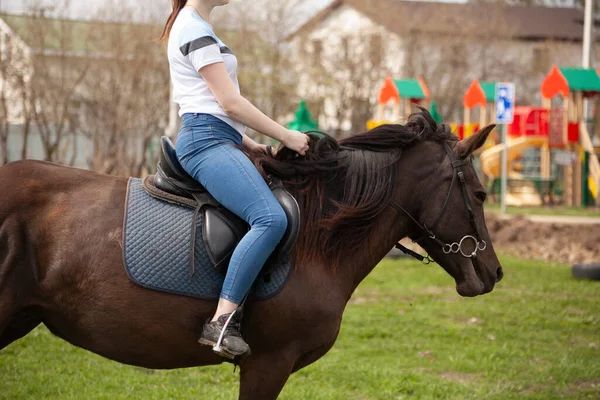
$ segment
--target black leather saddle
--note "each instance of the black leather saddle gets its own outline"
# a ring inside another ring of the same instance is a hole
[[[249,228],[248,224],[240,218],[219,204],[201,184],[187,174],[178,161],[175,149],[170,139],[165,136],[161,138],[161,156],[154,179],[154,187],[173,195],[196,200],[197,206],[193,226],[190,273],[193,274],[193,260],[195,237],[196,216],[201,211],[203,218],[203,239],[211,260],[217,269],[225,272],[232,254],[237,244],[247,232]],[[282,239],[265,265],[263,272],[280,263],[287,257],[297,240],[300,228],[300,211],[296,199],[284,188],[279,179],[274,178],[269,181],[270,188],[285,212],[288,222],[288,227]]]

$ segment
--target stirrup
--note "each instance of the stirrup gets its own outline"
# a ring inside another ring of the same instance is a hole
[[[232,312],[227,320],[224,325],[219,336],[217,343],[213,346],[212,350],[216,353],[223,356],[234,360],[235,356],[228,352],[223,348],[221,346],[224,336],[225,333],[230,322],[233,318],[238,309],[237,309]]]

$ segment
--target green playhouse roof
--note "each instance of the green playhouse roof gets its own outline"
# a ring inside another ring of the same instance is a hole
[[[559,68],[566,80],[569,86],[569,90],[574,91],[596,92],[600,92],[600,78],[594,69],[572,68]]]
[[[480,82],[480,86],[481,86],[485,94],[486,100],[488,103],[495,102],[495,94],[496,82]]]
[[[404,98],[421,99],[426,99],[426,96],[418,80],[406,79],[394,79],[394,82],[399,92],[400,97]]]

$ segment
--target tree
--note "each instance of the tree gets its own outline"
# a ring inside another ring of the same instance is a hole
[[[295,47],[298,54],[296,58],[298,61],[297,72],[300,76],[299,89],[301,95],[308,98],[311,104],[316,104],[316,112],[321,115],[321,126],[325,129],[333,132],[338,139],[351,130],[360,131],[365,129],[366,123],[372,114],[375,104],[374,90],[383,80],[388,73],[383,63],[383,40],[380,31],[367,34],[359,34],[327,39],[312,39],[307,35],[298,39]]]
[[[285,50],[290,29],[297,17],[301,0],[283,0],[275,2],[263,0],[255,2],[245,2],[233,3],[219,11],[215,16],[215,24],[218,36],[231,48],[238,59],[238,77],[242,94],[266,114],[277,121],[286,123],[298,102],[296,94],[297,80],[291,60],[286,56]],[[267,140],[262,134],[258,140],[263,141]]]
[[[24,43],[17,39],[6,34],[0,33],[0,165],[6,164],[9,160],[8,143],[11,125],[16,121],[21,121],[23,128],[23,142],[21,153],[22,158],[26,155],[27,144],[32,118],[30,105],[28,85],[32,72],[29,62],[30,58],[25,49]]]
[[[51,19],[46,16],[48,8],[32,9],[33,15],[29,18],[26,41],[33,47],[33,54],[31,58],[32,76],[29,86],[29,107],[43,146],[45,161],[74,165],[77,154],[77,140],[73,118],[77,113],[78,104],[77,96],[92,62],[88,56],[89,50],[89,30],[85,30],[85,25],[72,22],[63,18]],[[53,3],[58,9],[67,10],[70,1]]]
[[[105,57],[95,62],[83,83],[83,89],[80,98],[81,107],[77,121],[77,128],[91,143],[92,150],[88,161],[91,169],[104,173],[126,176],[141,176],[154,167],[158,150],[157,143],[165,128],[168,116],[169,86],[169,75],[165,55],[159,45],[151,41],[160,34],[160,24],[130,24],[133,9],[112,4],[112,6],[103,10],[102,18],[113,22],[103,24],[102,29],[92,33],[91,40],[99,48],[110,49]]]

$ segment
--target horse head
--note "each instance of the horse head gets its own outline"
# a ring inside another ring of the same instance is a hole
[[[493,248],[485,222],[483,206],[486,198],[486,192],[479,180],[472,163],[472,154],[484,144],[495,125],[487,126],[463,141],[458,141],[450,135],[449,128],[445,125],[437,126],[425,112],[407,125],[422,135],[429,134],[433,139],[420,142],[405,151],[406,161],[400,163],[402,168],[407,168],[405,163],[412,162],[414,188],[409,199],[403,193],[403,202],[409,206],[399,208],[409,219],[412,226],[409,237],[430,254],[426,261],[435,261],[455,279],[457,292],[461,295],[471,297],[490,292],[503,275],[501,266]]]
[[[483,203],[486,194],[472,165],[472,153],[483,145],[494,126],[489,126],[460,143],[447,125],[437,125],[427,110],[422,109],[411,117],[406,125],[383,125],[363,134],[354,135],[339,141],[325,135],[311,138],[311,148],[305,157],[298,157],[290,150],[284,149],[274,158],[264,156],[258,159],[257,166],[266,175],[270,173],[283,177],[287,185],[300,199],[304,221],[296,251],[297,258],[301,263],[318,258],[335,268],[356,264],[359,274],[358,283],[374,266],[373,261],[377,261],[387,253],[393,242],[408,236],[418,243],[456,280],[458,293],[464,296],[474,296],[491,291],[502,276],[502,270],[495,254],[484,222]],[[391,205],[399,213],[400,221],[390,220],[388,212]],[[367,256],[363,257],[347,249],[369,248]]]

